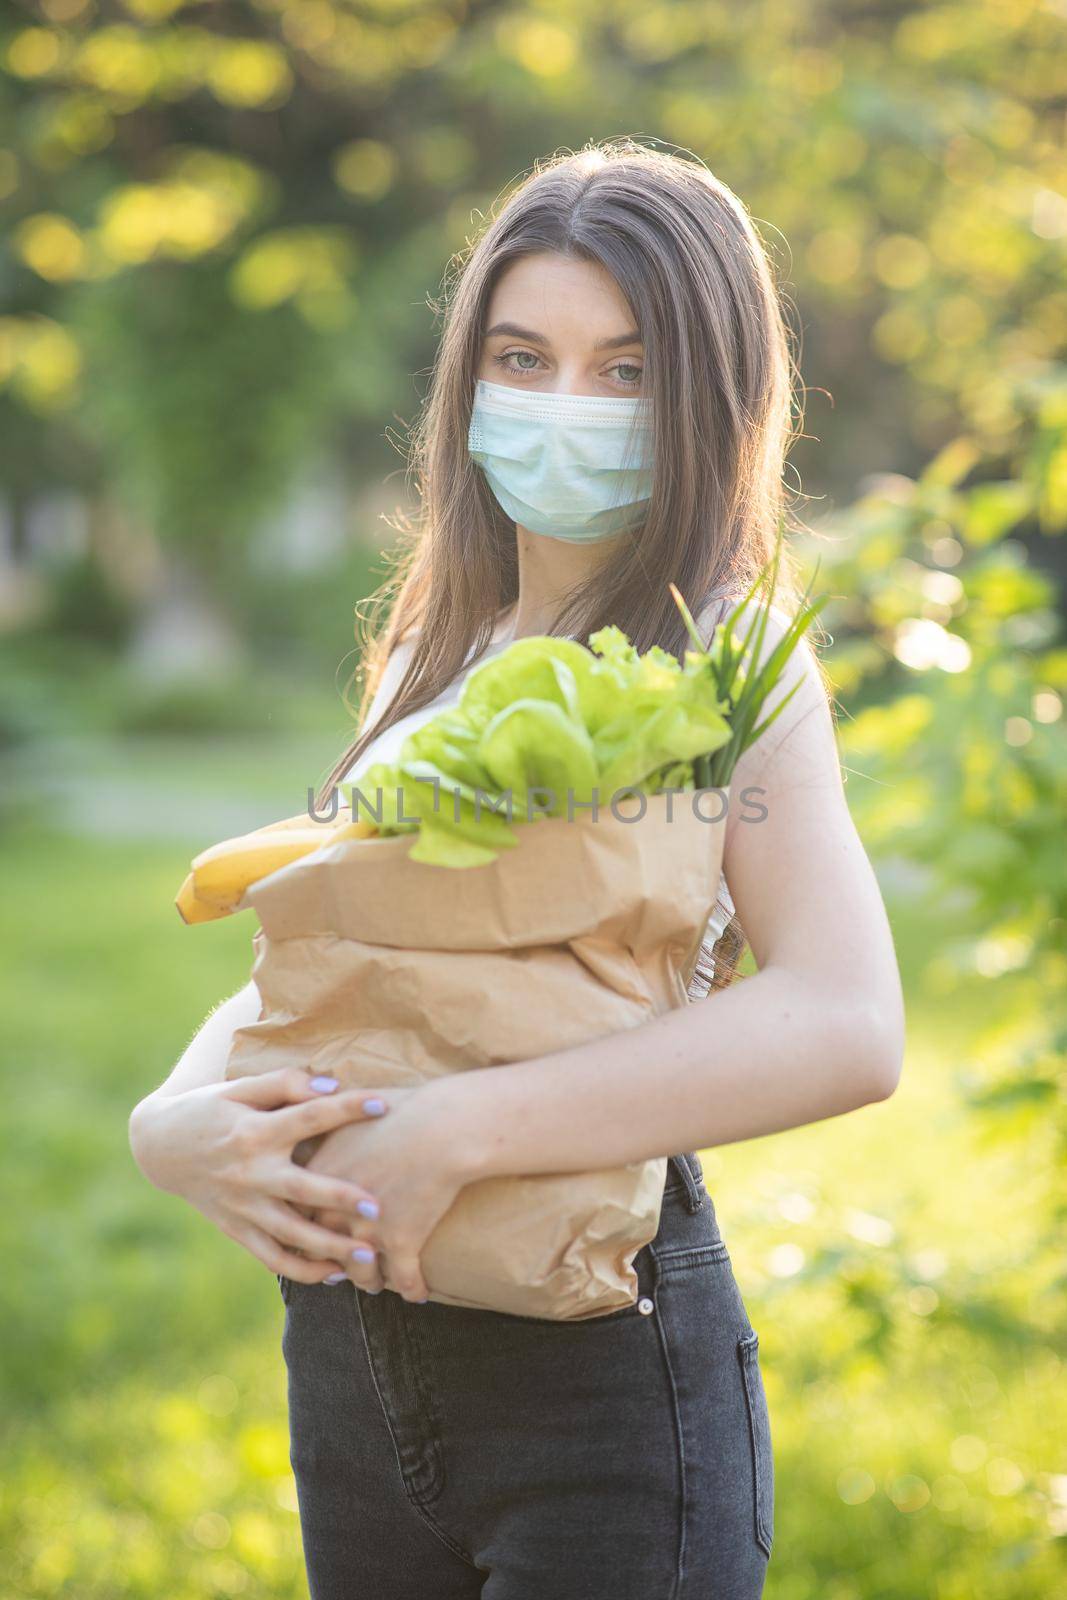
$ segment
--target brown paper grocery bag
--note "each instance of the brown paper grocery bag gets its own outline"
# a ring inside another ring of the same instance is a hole
[[[619,797],[614,808],[514,823],[519,843],[483,866],[451,869],[410,860],[413,834],[345,841],[310,853],[251,886],[240,904],[258,912],[253,975],[262,1003],[260,1020],[236,1031],[226,1069],[231,1077],[297,1064],[355,1087],[416,1086],[438,1075],[533,1058],[634,1027],[688,1002],[687,988],[718,889],[728,792],[705,790]],[[638,1284],[632,1258],[657,1233],[668,1154],[624,1167],[577,1173],[488,1178],[467,1185],[435,1228],[420,1257],[431,1298],[449,1304],[559,1320],[592,1318],[634,1303]]]

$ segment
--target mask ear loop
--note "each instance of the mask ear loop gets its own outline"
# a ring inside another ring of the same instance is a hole
[[[651,423],[642,418],[634,418],[623,447],[621,464],[623,472],[652,472],[656,453],[651,435]]]
[[[654,435],[650,414],[643,413],[634,417],[624,446],[622,466],[624,470],[642,471],[651,469],[654,465]]]

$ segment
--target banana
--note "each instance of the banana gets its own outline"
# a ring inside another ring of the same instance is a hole
[[[328,826],[315,822],[305,813],[222,842],[196,856],[174,902],[182,918],[188,925],[217,919],[235,912],[247,888],[290,862],[327,845],[347,840],[373,837],[378,830],[366,820],[346,821],[339,809],[339,820]]]

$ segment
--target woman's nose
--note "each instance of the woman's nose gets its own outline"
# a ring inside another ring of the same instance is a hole
[[[587,374],[583,371],[568,374],[561,371],[557,376],[556,381],[548,386],[545,392],[578,397],[593,395],[597,392],[590,386]]]

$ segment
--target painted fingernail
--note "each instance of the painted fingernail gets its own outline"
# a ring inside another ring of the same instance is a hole
[[[327,1285],[335,1285],[345,1281],[347,1276],[344,1272],[337,1272],[326,1277],[322,1282]]]
[[[363,1109],[365,1113],[372,1116],[376,1116],[384,1114],[386,1110],[386,1106],[384,1101],[376,1097],[366,1099],[363,1103]]]
[[[331,1093],[339,1087],[339,1080],[329,1075],[318,1075],[310,1079],[310,1086],[316,1093]]]
[[[356,1209],[363,1216],[369,1218],[377,1218],[379,1215],[379,1206],[375,1201],[367,1199],[361,1199],[358,1203]]]
[[[361,1246],[355,1248],[352,1252],[352,1259],[362,1262],[373,1262],[375,1259],[376,1252],[369,1248]]]

